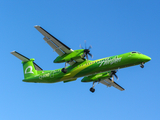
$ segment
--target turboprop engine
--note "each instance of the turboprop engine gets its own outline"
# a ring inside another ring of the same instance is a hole
[[[89,76],[85,77],[80,81],[83,82],[92,82],[90,81],[96,82],[107,79],[112,78],[112,81],[114,81],[114,76],[118,79],[117,75],[115,73],[118,71],[110,71],[108,72],[100,73]]]
[[[82,49],[78,49],[80,50],[75,50],[71,53],[67,54],[65,54],[62,56],[58,56],[54,61],[54,63],[57,63],[68,62],[72,60],[76,60],[77,59],[82,58],[83,52],[85,50]]]

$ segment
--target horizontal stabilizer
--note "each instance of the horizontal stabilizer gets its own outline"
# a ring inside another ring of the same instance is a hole
[[[11,54],[12,54],[16,57],[23,61],[24,62],[28,62],[30,59],[15,51],[11,52]]]
[[[12,54],[16,57],[20,59],[21,61],[26,62],[30,61],[30,59],[15,51],[11,52],[11,54]],[[38,66],[35,62],[33,62],[35,69],[39,71],[44,70],[42,68]]]

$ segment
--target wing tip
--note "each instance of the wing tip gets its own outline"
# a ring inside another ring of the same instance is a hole
[[[15,49],[14,51],[10,52],[11,54],[16,53]]]
[[[41,26],[40,25],[36,25],[33,27],[37,28]]]

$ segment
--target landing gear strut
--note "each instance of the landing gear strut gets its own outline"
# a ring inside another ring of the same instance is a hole
[[[67,73],[67,69],[66,69],[68,61],[67,63],[66,61],[65,65],[64,69],[63,67],[61,71],[64,73]]]
[[[142,68],[144,68],[144,62],[142,62],[140,66]]]
[[[66,62],[65,65],[65,67],[61,70],[63,73],[67,73],[67,69],[66,68],[68,63],[73,61],[73,59],[71,59],[71,60]]]
[[[90,90],[93,94],[95,91],[94,87],[96,86],[97,82],[96,83],[95,85],[95,81],[94,80],[93,85],[90,89]]]

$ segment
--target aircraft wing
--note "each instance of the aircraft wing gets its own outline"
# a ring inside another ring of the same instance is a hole
[[[64,44],[56,38],[46,31],[46,30],[39,26],[33,26],[45,37],[43,39],[48,43],[59,56],[63,56],[62,55],[70,53],[74,51],[75,50],[73,50]],[[76,62],[82,62],[86,59],[77,59],[75,62],[73,61],[68,64],[72,65]]]
[[[112,86],[120,90],[121,91],[126,90],[123,88],[115,82],[114,81],[113,83],[111,79],[105,79],[107,80],[103,80],[99,82],[101,83],[107,86],[107,87],[111,87]]]

